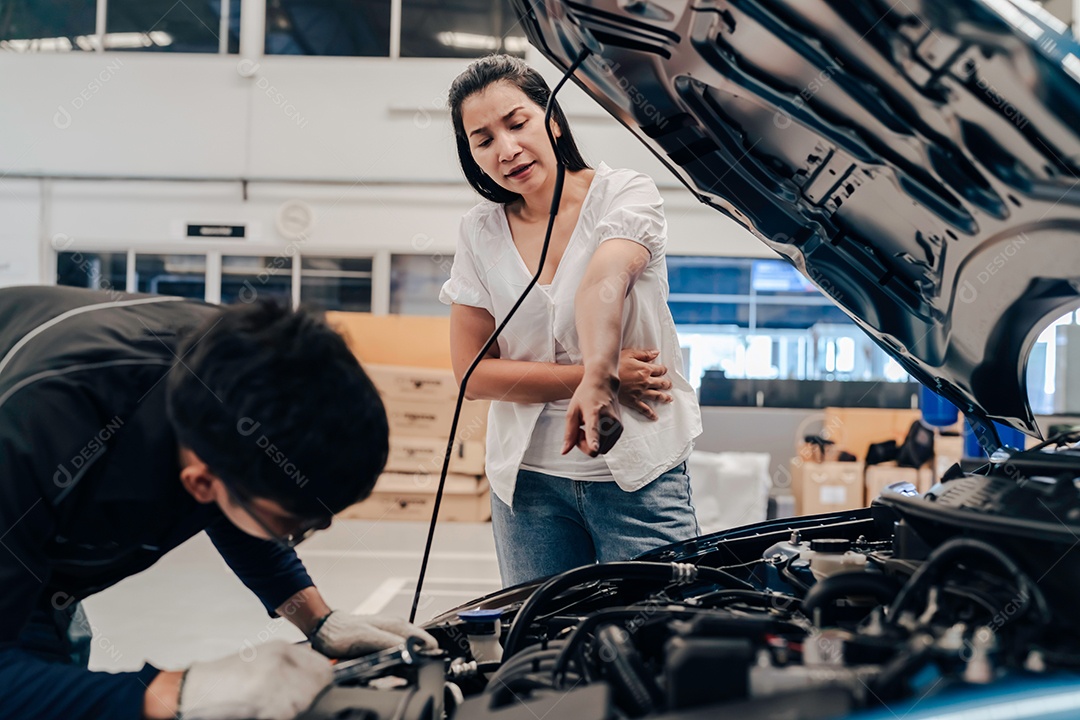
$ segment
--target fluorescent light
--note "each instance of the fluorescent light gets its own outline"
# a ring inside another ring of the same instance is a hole
[[[511,36],[503,38],[503,44],[504,48],[507,52],[518,53],[523,53],[529,45],[527,38],[522,36]]]
[[[437,33],[436,37],[444,46],[466,49],[495,50],[498,46],[498,40],[495,36],[448,31]]]
[[[15,39],[0,41],[0,48],[21,52],[64,52],[74,49],[70,39],[66,37],[55,37],[51,38]]]
[[[63,52],[72,51],[76,46],[82,51],[93,51],[97,47],[98,35],[81,35],[74,38],[74,45],[71,39],[64,37],[0,40],[0,49],[21,52]],[[161,31],[152,31],[148,33],[135,32],[125,33],[108,33],[104,35],[104,49],[131,49],[155,46],[164,47],[173,44],[173,38],[169,33]]]
[[[450,31],[438,32],[436,38],[443,46],[472,50],[485,50],[494,51],[498,49],[500,44],[500,39],[494,36]],[[502,46],[508,52],[523,52],[528,45],[527,38],[519,36],[510,36],[502,39]]]
[[[109,49],[131,49],[155,46],[165,47],[172,44],[173,40],[172,36],[165,32],[159,31],[152,31],[148,33],[137,32],[117,33],[107,33],[104,37],[104,48]]]

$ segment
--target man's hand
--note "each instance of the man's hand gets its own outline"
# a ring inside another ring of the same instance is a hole
[[[336,658],[348,658],[355,657],[404,643],[407,637],[416,637],[422,640],[428,649],[435,650],[439,648],[436,639],[422,629],[400,618],[381,615],[352,615],[334,610],[321,624],[311,639],[312,647],[327,657]]]
[[[621,351],[619,365],[619,402],[624,406],[635,410],[651,420],[656,420],[658,416],[647,401],[670,403],[673,399],[671,395],[664,391],[671,389],[672,383],[667,377],[667,368],[661,364],[652,363],[659,355],[659,350],[625,349]]]
[[[186,720],[237,720],[250,718],[261,720],[290,720],[310,706],[320,692],[333,681],[332,667],[326,658],[308,647],[279,640],[256,646],[249,652],[243,652],[217,660],[193,664],[184,674],[179,697],[179,715]],[[147,691],[152,692],[155,683]]]
[[[623,428],[620,419],[618,395],[620,381],[616,378],[590,374],[587,369],[585,376],[575,391],[568,408],[563,448],[561,452],[564,456],[575,446],[591,457],[608,452],[622,434]]]

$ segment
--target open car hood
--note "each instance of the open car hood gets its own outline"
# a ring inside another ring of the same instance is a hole
[[[574,81],[641,140],[703,202],[728,215],[793,264],[913,376],[949,400],[980,425],[992,418],[1034,435],[1039,433],[1026,397],[1026,356],[1044,326],[1078,303],[1080,272],[1080,48],[1064,26],[1033,4],[1004,0],[888,3],[877,0],[795,0],[770,2],[699,0],[513,0],[531,42],[564,71],[587,47],[591,52],[575,73]]]

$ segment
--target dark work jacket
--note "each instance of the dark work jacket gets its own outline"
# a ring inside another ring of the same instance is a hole
[[[221,312],[219,307],[177,298],[100,292],[61,287],[0,288],[0,718],[140,718],[145,687],[159,671],[148,665],[138,672],[105,673],[39,659],[22,648],[19,639],[34,609],[61,609],[145,569],[196,533],[205,529],[226,562],[271,612],[294,593],[313,584],[295,553],[241,532],[213,505],[198,504],[180,484],[177,441],[166,415],[166,375],[179,363],[178,344],[188,334]]]

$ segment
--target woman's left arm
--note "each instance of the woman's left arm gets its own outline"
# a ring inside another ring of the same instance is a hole
[[[650,262],[650,251],[643,245],[629,239],[613,238],[601,243],[591,258],[575,297],[575,319],[584,367],[584,377],[574,393],[569,406],[562,453],[566,454],[575,446],[591,457],[607,452],[618,439],[622,431],[619,410],[619,360],[622,343],[622,330],[625,299]]]

